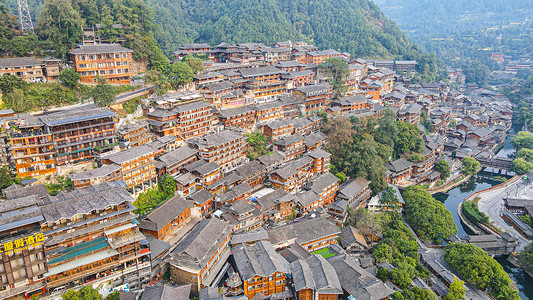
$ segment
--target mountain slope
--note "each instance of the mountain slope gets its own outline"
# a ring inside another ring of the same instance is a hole
[[[428,0],[374,0],[387,16],[397,22],[398,26],[404,30],[414,41],[423,41],[428,38],[437,37],[443,37],[449,34],[457,32],[476,30],[499,26],[517,22],[522,22],[533,15],[533,8],[531,0],[479,0],[475,1],[467,0],[444,0],[440,1]]]
[[[146,0],[155,11],[155,21],[160,27],[159,40],[163,48],[168,52],[174,50],[183,42],[208,42],[212,44],[223,42],[258,42],[271,43],[288,39],[309,41],[321,48],[331,48],[348,52],[355,56],[389,58],[408,58],[420,54],[401,30],[381,12],[377,6],[368,0],[210,0]]]

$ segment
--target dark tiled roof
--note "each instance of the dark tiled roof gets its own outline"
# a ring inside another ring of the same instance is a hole
[[[275,151],[274,152],[260,156],[257,160],[261,162],[263,165],[267,166],[267,167],[278,163],[284,159],[285,157],[282,153]]]
[[[252,245],[240,244],[233,246],[233,255],[237,269],[240,274],[243,281],[246,281],[256,276],[268,277],[278,272],[283,273],[288,273],[289,271],[286,267],[283,259],[274,249],[269,241],[262,241],[262,240]]]
[[[4,192],[4,194],[8,200],[15,199],[27,196],[34,195],[38,196],[40,198],[44,197],[49,196],[49,194],[45,184],[40,184],[36,185],[23,187],[18,187],[15,189],[4,189],[3,194]]]
[[[269,238],[270,242],[274,245],[286,242],[293,239],[300,245],[329,236],[339,234],[340,230],[335,225],[324,218],[317,218],[313,219],[308,219],[295,223],[278,227],[268,230]]]
[[[339,196],[341,195],[346,199],[351,199],[354,197],[362,190],[370,184],[370,182],[362,177],[359,177],[346,183],[342,185],[339,189]]]
[[[259,173],[266,171],[266,166],[265,166],[257,161],[253,161],[249,162],[244,165],[238,167],[233,171],[243,178],[249,178]]]
[[[170,223],[185,211],[191,207],[192,203],[193,202],[187,201],[180,196],[175,196],[173,197],[157,207],[152,211],[148,214],[139,219],[140,225],[138,226],[142,229],[145,229],[155,231],[159,231]]]
[[[115,113],[106,107],[99,107],[92,105],[84,105],[84,106],[77,108],[62,111],[54,112],[40,116],[41,121],[45,123],[46,125],[51,126],[63,125],[78,122],[97,119],[101,118],[105,118],[116,117]]]
[[[141,300],[168,300],[189,299],[190,295],[191,285],[189,284],[187,285],[174,287],[166,284],[162,286],[147,286],[144,290]]]
[[[295,290],[298,291],[305,289],[310,289],[314,291],[318,294],[343,294],[342,288],[334,268],[333,268],[329,262],[319,255],[312,255],[304,260],[297,260],[292,263],[291,267]]]
[[[121,164],[134,159],[154,152],[154,149],[150,147],[145,145],[140,145],[142,146],[133,147],[124,151],[106,156],[103,157],[103,159],[107,159],[117,164]]]
[[[37,61],[35,58],[31,57],[21,57],[19,58],[0,58],[0,68],[24,67],[31,66],[39,66],[44,65],[44,63]]]
[[[184,146],[176,149],[161,156],[157,159],[160,161],[166,166],[170,166],[180,162],[194,156],[198,153],[198,150],[194,148],[188,146]]]
[[[305,185],[305,189],[307,190],[311,190],[318,194],[319,195],[327,188],[332,185],[338,182],[340,180],[336,176],[329,172],[326,173],[321,175],[315,178]]]
[[[121,170],[121,166],[116,164],[111,164],[107,165],[102,165],[101,167],[93,169],[88,171],[70,174],[68,175],[71,180],[74,181],[82,180],[86,180],[105,177],[114,172]]]
[[[411,167],[414,164],[403,158],[390,162],[387,163],[386,166],[390,171],[397,172],[404,170]]]
[[[206,190],[205,189],[201,189],[190,195],[188,198],[193,201],[198,205],[202,205],[211,199],[215,198],[214,197],[214,195]]]
[[[277,68],[273,66],[265,66],[267,67],[248,68],[239,70],[239,71],[244,78],[252,77],[257,76],[268,75],[281,74],[286,72],[280,70]]]
[[[77,48],[70,52],[70,54],[102,54],[106,53],[129,52],[133,52],[133,50],[129,49],[117,44],[99,44],[97,45],[79,45],[78,48]]]

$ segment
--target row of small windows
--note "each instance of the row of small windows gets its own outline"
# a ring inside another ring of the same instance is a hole
[[[78,55],[78,59],[81,60],[87,60],[87,57],[89,60],[102,59],[110,59],[115,58],[117,59],[121,57],[124,58],[128,58],[128,53],[122,53],[122,55],[121,54],[105,54],[87,55]]]
[[[100,75],[112,75],[116,74],[129,73],[129,69],[127,68],[123,69],[115,69],[103,70],[99,70],[98,73]],[[82,71],[81,74],[81,76],[92,76],[97,75],[97,71]]]
[[[101,68],[117,66],[125,66],[129,65],[129,62],[127,61],[117,61],[115,62],[99,63],[81,64],[77,64],[78,68],[97,68],[95,67]]]

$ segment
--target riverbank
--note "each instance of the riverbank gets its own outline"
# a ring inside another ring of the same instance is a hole
[[[467,181],[471,178],[472,175],[465,176],[465,175],[461,173],[450,179],[448,181],[440,186],[427,189],[427,190],[431,195],[441,192],[439,193],[444,193],[458,186]]]

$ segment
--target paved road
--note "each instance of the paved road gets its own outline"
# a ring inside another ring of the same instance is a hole
[[[514,228],[502,219],[501,214],[504,204],[503,198],[508,197],[533,197],[533,184],[530,179],[529,181],[519,180],[505,188],[481,194],[480,197],[481,199],[478,204],[478,208],[488,216],[493,224],[504,231],[507,231],[519,239],[519,245],[516,250],[518,251],[522,250],[525,246],[531,242],[523,236]],[[531,172],[527,177],[532,178],[533,172]]]

